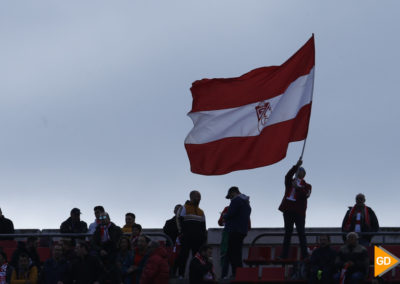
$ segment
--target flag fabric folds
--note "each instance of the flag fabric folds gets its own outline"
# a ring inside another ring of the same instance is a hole
[[[260,167],[276,163],[285,157],[289,142],[304,140],[307,136],[311,110],[315,59],[314,36],[312,36],[303,47],[284,63],[278,66],[261,67],[236,78],[206,79],[195,81],[192,85],[191,89],[193,100],[192,109],[188,115],[195,125],[185,139],[185,146],[190,162],[192,172],[205,175],[216,175],[225,174],[233,171]]]

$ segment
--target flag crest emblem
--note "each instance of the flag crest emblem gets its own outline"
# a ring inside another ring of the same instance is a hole
[[[258,129],[260,133],[266,125],[267,122],[272,112],[272,109],[270,103],[265,101],[262,101],[255,107],[257,115],[258,121]]]

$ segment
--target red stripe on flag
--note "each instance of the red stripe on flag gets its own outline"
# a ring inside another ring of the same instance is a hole
[[[192,108],[191,112],[231,108],[265,100],[279,95],[283,93],[291,83],[301,76],[308,75],[315,63],[314,37],[312,36],[305,45],[284,63],[280,66],[262,67],[251,71],[237,78],[215,79],[206,79],[195,81],[192,85],[191,89],[193,100]]]
[[[184,144],[189,157],[192,172],[205,175],[219,175],[238,170],[257,168],[275,163],[281,160],[285,157],[289,142],[304,140],[307,136],[309,120],[311,112],[311,103],[302,108],[294,119],[283,122],[266,127],[259,136],[226,138],[212,142],[201,144]]]

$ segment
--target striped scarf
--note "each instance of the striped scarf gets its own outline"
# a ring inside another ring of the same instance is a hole
[[[370,227],[371,224],[370,221],[369,213],[367,207],[368,206],[362,205],[364,207],[362,208],[359,207],[361,206],[355,205],[351,210],[348,218],[344,227],[345,231],[350,231],[351,223],[351,222],[353,218],[356,213],[364,211],[364,216],[366,225]]]
[[[108,241],[110,238],[108,231],[109,228],[111,224],[110,222],[108,225],[101,225],[100,230],[101,241],[104,242]]]
[[[0,284],[5,284],[7,283],[6,280],[7,265],[9,264],[5,263],[2,266],[1,264],[0,271]]]
[[[349,266],[347,263],[342,270],[341,270],[339,282],[340,284],[344,284],[345,282],[345,278],[347,270]]]

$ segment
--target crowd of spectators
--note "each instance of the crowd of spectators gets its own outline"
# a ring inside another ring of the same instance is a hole
[[[228,278],[229,265],[234,278],[236,269],[242,266],[242,250],[243,240],[250,228],[250,216],[251,210],[249,197],[241,193],[237,187],[231,187],[226,196],[230,203],[222,212],[218,224],[224,227],[221,245],[221,262],[222,274],[218,276],[214,274],[211,246],[207,245],[207,234],[205,214],[200,208],[201,194],[197,191],[192,191],[184,205],[176,204],[172,218],[166,220],[163,230],[172,242],[172,247],[167,247],[163,244],[143,234],[141,225],[137,224],[135,214],[128,212],[125,216],[125,223],[122,228],[112,222],[109,215],[102,206],[94,207],[95,221],[89,225],[80,219],[80,209],[73,208],[68,219],[60,224],[60,232],[66,234],[82,234],[74,237],[65,237],[51,245],[51,257],[42,263],[36,250],[38,242],[37,237],[28,237],[26,242],[20,242],[10,258],[0,248],[0,284],[29,283],[57,284],[78,283],[110,283],[125,284],[168,283],[171,278],[184,278],[187,266],[190,283],[214,283],[219,278]],[[359,193],[356,197],[356,204],[347,211],[343,220],[342,231],[346,233],[345,245],[338,250],[331,249],[329,235],[319,237],[319,247],[310,255],[303,253],[304,242],[301,242],[302,258],[309,266],[309,279],[311,283],[330,283],[347,280],[356,282],[366,277],[368,270],[368,254],[365,246],[369,245],[371,237],[358,238],[357,233],[378,231],[379,227],[378,221],[373,210],[365,205],[365,196]],[[11,234],[15,233],[12,221],[4,217],[0,208],[0,234]],[[286,251],[280,258],[284,258],[290,243],[291,232],[296,221],[290,221],[292,227],[285,236],[284,246]],[[300,165],[296,165],[286,177],[287,188],[290,188],[290,178]],[[186,264],[190,252],[192,256],[189,265]],[[2,240],[13,239],[3,235]]]
[[[41,263],[37,250],[38,238],[29,236],[26,241],[19,241],[17,247],[9,259],[4,251],[0,250],[0,284],[8,283],[13,284],[26,283],[60,284],[64,283],[91,284],[104,283],[129,284],[140,283],[144,284],[169,283],[170,273],[167,250],[164,246],[141,233],[142,227],[135,223],[135,215],[131,213],[126,213],[126,223],[122,229],[112,222],[109,215],[101,205],[94,208],[95,220],[89,227],[80,218],[81,211],[77,208],[73,208],[70,212],[70,217],[61,224],[60,232],[64,234],[80,234],[72,237],[64,237],[51,245],[51,257]],[[0,233],[5,234],[14,234],[13,222],[1,215]],[[12,236],[1,239],[12,240]]]

